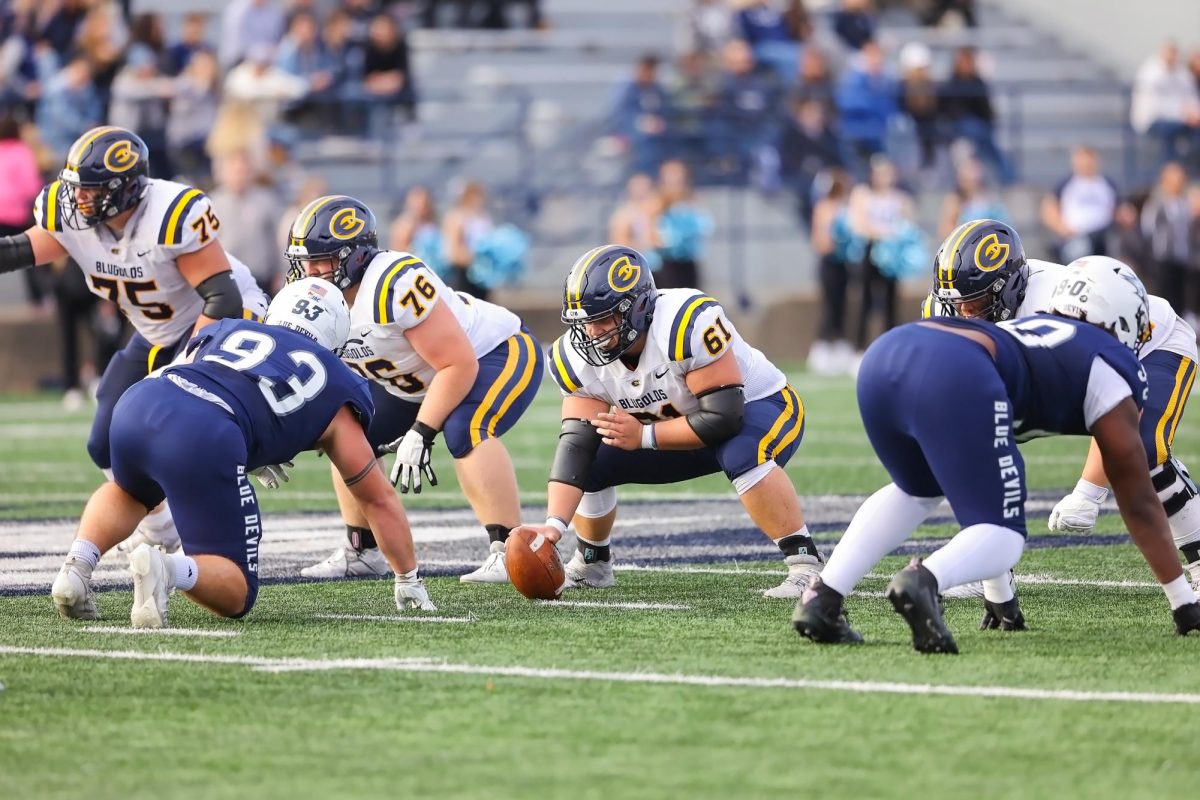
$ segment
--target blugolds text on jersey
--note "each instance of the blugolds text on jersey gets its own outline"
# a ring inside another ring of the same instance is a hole
[[[127,266],[117,265],[99,261],[95,261],[95,270],[100,274],[129,279],[141,279],[144,275],[144,269],[140,266]]]
[[[655,389],[650,391],[638,398],[631,400],[620,398],[619,403],[620,407],[625,410],[634,409],[641,409],[660,402],[664,402],[668,400],[668,394],[663,390],[659,389]]]

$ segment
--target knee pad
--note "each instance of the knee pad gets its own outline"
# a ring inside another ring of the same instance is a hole
[[[1194,542],[1200,538],[1200,493],[1185,466],[1172,455],[1162,464],[1150,471],[1152,482],[1166,513],[1177,546]]]
[[[610,487],[596,492],[585,493],[576,511],[577,515],[587,518],[598,518],[603,517],[615,510],[617,503],[617,495],[615,487]]]
[[[743,495],[766,477],[777,465],[773,460],[769,460],[736,477],[732,482],[734,487],[739,496]]]

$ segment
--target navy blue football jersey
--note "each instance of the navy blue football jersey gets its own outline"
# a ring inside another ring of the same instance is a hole
[[[938,318],[938,323],[981,330],[996,343],[996,364],[1014,406],[1016,439],[1022,441],[1048,435],[1085,435],[1089,433],[1085,417],[1085,401],[1093,362],[1098,356],[1128,383],[1134,401],[1140,411],[1148,396],[1147,376],[1136,355],[1109,333],[1092,324],[1049,314],[1036,315],[997,324],[980,320],[951,317]]]
[[[192,357],[192,363],[169,367],[164,372],[176,374],[221,398],[231,409],[246,438],[248,453],[247,467],[253,469],[290,460],[300,452],[311,449],[343,405],[350,405],[366,429],[374,412],[367,381],[350,370],[334,353],[302,334],[285,328],[253,321],[225,319],[208,326],[187,345]]]

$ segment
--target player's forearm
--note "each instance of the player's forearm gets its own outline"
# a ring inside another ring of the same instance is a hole
[[[705,447],[705,443],[700,439],[684,417],[673,419],[651,423],[653,429],[653,435],[656,445],[655,449],[664,450],[693,450]]]
[[[431,381],[417,416],[417,420],[437,431],[442,430],[449,415],[463,402],[473,385],[478,373],[478,362],[471,361],[459,364],[453,364],[439,370]]]
[[[1104,468],[1102,455],[1096,441],[1091,439],[1089,450],[1081,478],[1098,487],[1107,487],[1108,481]]]
[[[388,487],[387,495],[367,500],[360,497],[356,499],[382,552],[394,572],[398,574],[409,572],[418,566],[410,528],[402,506]],[[387,482],[379,473],[380,481]]]
[[[547,483],[547,518],[555,517],[563,521],[564,525],[569,525],[583,496],[582,488],[553,480]]]

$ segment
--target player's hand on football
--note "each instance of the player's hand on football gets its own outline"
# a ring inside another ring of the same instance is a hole
[[[415,569],[413,573],[397,575],[394,582],[394,598],[398,610],[403,611],[408,610],[437,611],[437,607],[430,599],[428,592],[421,579],[417,577]]]
[[[385,449],[395,453],[396,457],[390,475],[392,486],[399,486],[402,493],[407,493],[410,488],[416,493],[421,493],[423,475],[432,487],[437,485],[437,479],[431,465],[431,453],[434,436],[422,435],[415,424],[403,437],[387,445]]]
[[[283,483],[290,482],[290,477],[285,468],[294,468],[294,462],[286,461],[280,464],[263,466],[250,472],[265,489],[276,489]]]
[[[642,436],[643,424],[633,416],[614,408],[607,412],[600,412],[592,423],[601,435],[603,443],[624,450],[637,450],[642,448]]]
[[[552,544],[556,544],[562,538],[562,534],[558,529],[551,525],[546,525],[522,525],[517,528],[527,528],[532,530],[537,534],[539,534]]]
[[[1049,530],[1081,534],[1088,534],[1092,532],[1095,526],[1100,506],[1097,502],[1077,492],[1073,492],[1057,503],[1049,515],[1048,526]]]

